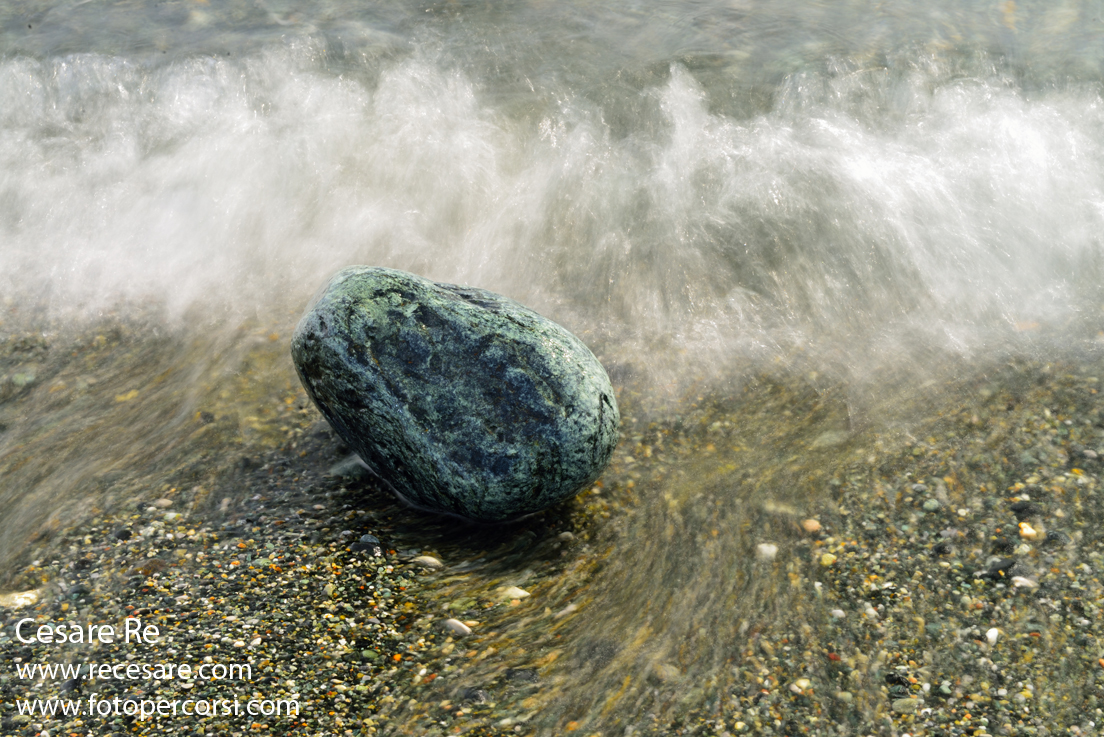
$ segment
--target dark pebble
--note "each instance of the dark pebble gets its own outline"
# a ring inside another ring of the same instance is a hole
[[[132,536],[132,532],[126,528],[121,528],[114,531],[113,536],[115,539],[123,541],[128,539]]]
[[[461,690],[460,699],[463,702],[481,704],[487,703],[490,700],[488,692],[477,688],[469,687]]]
[[[1045,549],[1063,547],[1071,542],[1071,537],[1065,532],[1058,530],[1051,530],[1046,533],[1046,536],[1039,547]]]
[[[1010,505],[1010,509],[1016,516],[1018,521],[1023,521],[1029,518],[1040,516],[1043,512],[1042,507],[1034,502],[1026,501],[1020,501]]]
[[[907,677],[896,671],[891,671],[886,674],[885,679],[886,684],[890,686],[903,686],[907,689],[910,684]]]
[[[539,677],[536,669],[529,668],[519,669],[510,668],[505,671],[505,677],[508,681],[533,683],[538,681]]]
[[[1015,558],[1003,558],[989,565],[986,570],[977,574],[978,578],[993,580],[1002,580],[1010,577],[1012,569],[1016,564]]]

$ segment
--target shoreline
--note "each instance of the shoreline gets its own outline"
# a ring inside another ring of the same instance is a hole
[[[406,509],[348,462],[348,453],[310,406],[285,403],[286,386],[263,400],[292,407],[278,447],[226,445],[205,462],[224,476],[222,486],[158,485],[132,506],[123,501],[55,534],[51,555],[22,570],[7,590],[40,590],[37,604],[2,607],[5,703],[0,734],[29,735],[45,731],[327,734],[905,734],[917,735],[1089,733],[1099,722],[1100,624],[1103,508],[1098,498],[1104,441],[1104,406],[1096,397],[1104,362],[1090,354],[1077,363],[1006,362],[914,392],[907,425],[850,428],[846,387],[824,387],[798,375],[764,376],[687,406],[679,417],[644,419],[629,395],[622,442],[600,483],[571,502],[509,526],[472,527]],[[303,708],[297,719],[30,720],[15,715],[12,700],[93,694],[120,699],[297,698]],[[15,674],[16,657],[21,663],[82,662],[249,663],[253,682],[95,681],[67,691],[62,679],[31,688]],[[11,625],[26,616],[107,624],[131,613],[157,624],[164,638],[158,644],[57,646],[13,642]],[[217,431],[224,412],[216,402],[188,421]]]

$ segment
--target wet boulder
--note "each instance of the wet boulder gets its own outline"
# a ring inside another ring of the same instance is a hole
[[[609,378],[595,356],[569,331],[507,297],[483,290],[439,283],[399,270],[360,266],[346,268],[333,277],[302,318],[292,339],[292,356],[303,385],[339,435],[383,481],[413,506],[482,521],[503,521],[529,514],[564,500],[595,480],[608,462],[618,437],[619,415]]]

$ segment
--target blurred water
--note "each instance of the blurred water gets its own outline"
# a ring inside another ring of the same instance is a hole
[[[667,4],[632,6],[448,4],[417,9],[380,8],[369,18],[337,5],[315,10],[200,4],[127,8],[127,22],[101,15],[99,32],[78,20],[96,2],[48,12],[24,34],[19,5],[6,7],[8,50],[0,64],[0,287],[7,298],[57,314],[96,314],[119,304],[154,301],[176,318],[193,306],[240,316],[292,316],[326,275],[347,263],[384,264],[505,292],[607,343],[623,362],[642,350],[689,351],[699,373],[721,362],[808,344],[885,344],[918,331],[926,342],[966,349],[1018,324],[1064,323],[1097,305],[1102,196],[1098,51],[1082,43],[1095,20],[1089,7],[933,10],[772,4]],[[664,370],[687,374],[685,354]],[[215,54],[229,38],[243,53]]]
[[[77,507],[129,467],[134,487],[156,486],[157,463],[176,456],[185,422],[241,375],[251,351],[270,351],[255,394],[291,391],[282,344],[308,298],[334,270],[351,263],[383,265],[505,293],[566,324],[598,350],[616,379],[676,399],[707,382],[795,358],[878,393],[885,375],[921,369],[943,355],[976,356],[1082,342],[1100,331],[1104,207],[1104,53],[1101,3],[1054,2],[587,2],[297,3],[285,1],[0,3],[0,297],[9,351],[0,376],[7,387],[40,387],[33,407],[13,388],[0,404],[0,497],[8,511],[0,524],[6,556],[46,519],[35,499],[68,499]],[[129,346],[96,334],[105,318],[139,321],[157,339]],[[83,369],[54,365],[24,345],[29,330],[89,361]],[[45,396],[47,374],[68,391],[98,377],[99,387],[65,405]],[[95,433],[86,453],[58,453]],[[159,389],[124,399],[156,378]]]

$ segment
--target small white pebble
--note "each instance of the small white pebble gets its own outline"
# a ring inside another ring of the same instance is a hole
[[[522,599],[530,596],[530,593],[516,586],[511,586],[509,587],[503,587],[499,589],[499,596],[503,599]]]
[[[444,565],[441,561],[434,557],[426,555],[415,557],[412,561],[414,563],[430,569],[441,569]]]
[[[0,594],[0,606],[12,608],[18,608],[28,606],[37,602],[40,595],[40,590],[28,590],[28,591]]]
[[[846,614],[843,610],[839,609],[834,609],[829,612],[834,618],[840,619],[845,618]]]
[[[756,546],[756,556],[759,560],[766,561],[771,561],[776,557],[778,550],[777,545],[770,543],[762,543]]]
[[[251,639],[250,645],[251,647],[255,647],[261,644],[262,640],[262,638],[261,637],[257,637],[252,640]]]
[[[1000,633],[997,628],[989,628],[986,633],[986,638],[990,645],[996,644]]]
[[[444,621],[443,625],[453,633],[462,636],[470,635],[472,631],[468,626],[458,620],[450,618]]]
[[[233,641],[233,646],[236,647],[240,648],[241,647],[245,647],[246,643],[242,640],[238,640],[234,642]]]
[[[1012,583],[1014,587],[1023,588],[1038,588],[1038,583],[1028,577],[1016,576],[1012,578]]]

